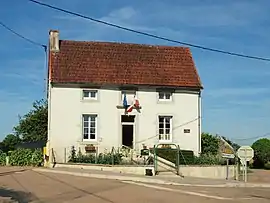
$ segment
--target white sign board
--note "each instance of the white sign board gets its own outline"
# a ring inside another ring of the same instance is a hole
[[[241,162],[244,167],[245,171],[244,169],[244,174],[243,179],[244,177],[245,182],[247,182],[247,161],[250,161],[254,156],[254,150],[249,146],[242,146],[238,149],[237,154],[238,158],[239,157]]]
[[[237,155],[241,160],[250,161],[254,156],[254,150],[249,146],[242,146],[238,149],[237,154]]]
[[[235,157],[235,155],[234,154],[222,153],[222,157],[225,158],[230,159],[234,159]]]

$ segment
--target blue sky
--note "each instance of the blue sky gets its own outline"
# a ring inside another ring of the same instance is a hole
[[[270,16],[269,12],[270,2],[266,0],[253,1],[235,0],[220,1],[208,0],[194,0],[190,1],[170,0],[154,0],[150,1],[140,0],[135,1],[111,0],[96,1],[80,0],[42,0],[45,2],[99,19],[107,21],[138,30],[178,40],[220,49],[269,58],[270,36]],[[203,131],[219,134],[230,138],[242,144],[249,144],[255,140],[237,140],[257,136],[270,132],[270,125],[266,125],[270,119],[270,62],[250,60],[213,53],[192,48],[193,56],[205,89],[202,94],[203,102]],[[0,139],[12,131],[13,126],[18,123],[18,115],[22,115],[31,109],[32,102],[45,96],[44,90],[45,86],[44,79],[46,75],[44,60],[44,51],[39,47],[33,45],[17,37],[0,26],[1,37],[0,42],[0,56],[1,62],[0,87]],[[61,39],[110,41],[168,45],[176,45],[167,42],[126,32],[38,6],[25,0],[16,1],[12,0],[1,2],[0,13],[0,20],[21,34],[42,44],[48,44],[48,30],[53,29],[59,29]]]

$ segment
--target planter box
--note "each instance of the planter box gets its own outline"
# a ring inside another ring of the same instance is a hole
[[[85,149],[86,152],[91,153],[95,153],[97,151],[95,146],[86,146]]]

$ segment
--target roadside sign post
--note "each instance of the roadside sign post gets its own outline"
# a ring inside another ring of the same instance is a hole
[[[249,146],[242,146],[238,149],[237,154],[238,158],[239,157],[242,164],[244,168],[244,174],[243,179],[246,183],[247,181],[247,162],[251,160],[254,156],[254,150]]]
[[[227,164],[226,171],[226,180],[228,180],[229,176],[229,159],[227,157],[226,162],[226,166]]]
[[[224,158],[226,158],[226,180],[230,179],[229,178],[229,159],[234,159],[235,157],[235,152],[232,146],[225,140],[220,136],[220,142],[221,140],[220,147],[223,159]]]

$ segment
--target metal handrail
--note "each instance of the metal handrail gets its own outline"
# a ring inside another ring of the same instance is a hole
[[[132,148],[122,144],[122,148],[123,146],[124,148],[132,150]]]
[[[120,145],[122,146],[121,151],[124,152],[126,157],[129,156],[132,160],[133,154],[133,149],[132,148],[125,145]],[[122,151],[123,150],[125,151]]]

